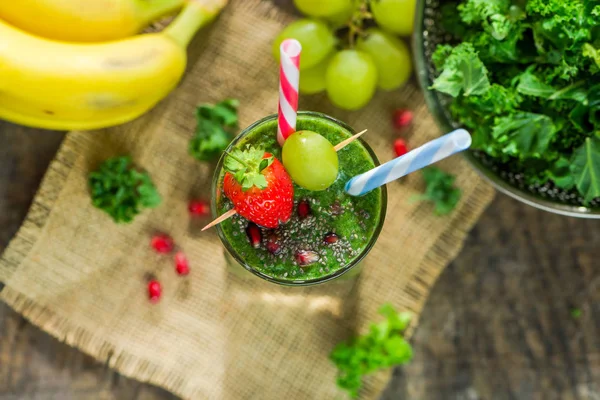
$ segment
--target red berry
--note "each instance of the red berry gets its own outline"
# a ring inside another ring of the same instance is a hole
[[[247,227],[246,229],[246,233],[251,244],[253,248],[257,249],[260,247],[262,240],[262,235],[259,227],[255,224],[251,222],[250,222]]]
[[[176,270],[177,274],[183,276],[189,274],[190,271],[188,259],[187,258],[183,252],[177,252],[175,256]]]
[[[301,220],[305,219],[306,218],[311,215],[311,211],[310,204],[307,200],[303,200],[298,204],[297,211],[298,215]]]
[[[401,156],[407,153],[408,152],[408,148],[406,143],[404,139],[399,138],[395,140],[394,145],[394,150],[397,157]]]
[[[188,209],[191,215],[201,217],[205,217],[209,215],[210,213],[210,208],[208,202],[201,200],[191,200],[188,205]]]
[[[263,227],[275,229],[282,223],[288,222],[293,211],[293,196],[294,190],[292,180],[279,160],[274,159],[272,164],[260,171],[266,181],[266,187],[262,188],[253,185],[250,189],[244,189],[233,173],[227,172],[224,177],[223,188],[225,194],[233,203],[235,209],[239,215]],[[263,160],[273,156],[269,153],[264,153]],[[255,171],[255,175],[259,174]]]
[[[278,255],[281,251],[282,250],[280,240],[280,236],[275,233],[270,233],[267,237],[266,241],[266,245],[265,245],[268,251],[274,255]]]
[[[159,234],[152,237],[151,241],[151,245],[157,253],[169,253],[174,249],[174,244],[173,239],[169,236],[165,234]]]
[[[320,258],[318,254],[312,251],[306,250],[299,250],[295,255],[295,259],[297,263],[301,266],[307,266],[319,261]]]
[[[160,283],[156,280],[151,280],[148,284],[148,292],[149,300],[153,303],[157,303],[160,299],[162,292],[162,288]]]
[[[402,129],[407,127],[412,124],[413,118],[413,114],[410,110],[404,109],[399,109],[394,112],[393,119],[394,127],[397,129]]]
[[[337,235],[335,233],[331,232],[331,233],[326,234],[324,238],[324,242],[327,244],[331,244],[336,243],[339,239]]]

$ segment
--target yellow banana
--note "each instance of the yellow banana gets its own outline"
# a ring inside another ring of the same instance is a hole
[[[76,44],[51,41],[30,35],[0,21],[0,118],[24,125],[55,130],[81,130],[94,129],[117,125],[134,119],[152,108],[176,86],[184,72],[187,60],[186,47],[198,29],[218,14],[228,0],[190,0],[180,15],[161,33],[146,34],[124,40],[100,44]]]
[[[182,6],[185,0],[0,0],[0,18],[16,27],[40,36],[55,40],[75,42],[96,42],[114,40],[132,36],[138,33],[151,22],[166,14],[174,12]]]

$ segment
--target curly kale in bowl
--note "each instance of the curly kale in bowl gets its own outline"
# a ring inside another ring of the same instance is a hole
[[[453,118],[472,131],[474,148],[481,150],[503,163],[509,163],[522,172],[530,185],[551,180],[559,188],[577,190],[587,204],[600,197],[600,0],[534,0],[522,1],[500,0],[466,0],[445,4],[442,13],[443,29],[456,38],[456,46],[439,45],[432,58],[439,74],[431,88],[453,97],[450,109]]]

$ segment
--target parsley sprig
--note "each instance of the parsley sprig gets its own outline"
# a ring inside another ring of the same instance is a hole
[[[415,197],[415,200],[430,201],[434,203],[434,213],[439,216],[446,215],[453,211],[460,199],[462,194],[461,190],[454,186],[455,176],[447,173],[436,167],[428,167],[422,170],[424,181],[425,179],[426,187],[424,194]]]
[[[121,156],[108,159],[96,171],[89,174],[89,183],[93,205],[109,214],[116,223],[129,223],[145,208],[155,208],[161,203],[161,198],[148,173],[133,169],[130,156]]]
[[[341,388],[348,391],[352,397],[357,397],[362,384],[362,377],[376,371],[407,363],[412,359],[413,354],[411,346],[404,338],[404,333],[409,324],[411,317],[409,313],[399,313],[389,304],[384,304],[378,312],[387,319],[377,324],[372,324],[368,333],[358,337],[348,342],[343,342],[337,345],[330,355],[330,358],[338,368],[337,384]]]
[[[200,161],[211,161],[219,157],[229,144],[234,134],[238,127],[238,119],[237,110],[239,105],[239,101],[234,99],[226,99],[214,105],[210,104],[203,104],[197,107],[196,113],[197,121],[197,126],[195,134],[189,144],[189,151],[192,156]]]

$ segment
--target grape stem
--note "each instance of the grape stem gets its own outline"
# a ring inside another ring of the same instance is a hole
[[[360,0],[357,8],[353,14],[347,25],[349,32],[349,46],[352,50],[355,44],[355,40],[356,36],[364,33],[363,29],[365,20],[372,19],[372,15],[369,11],[369,0]]]

